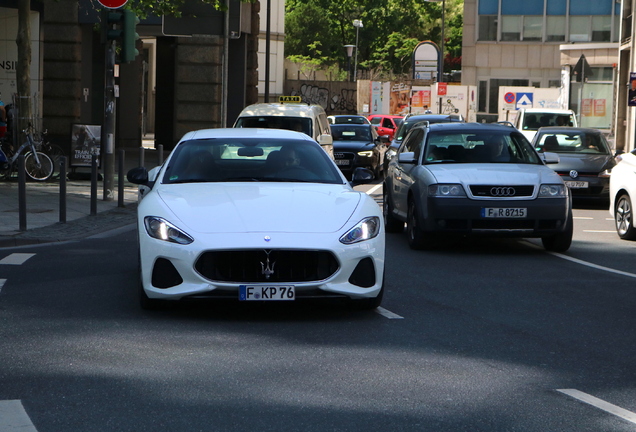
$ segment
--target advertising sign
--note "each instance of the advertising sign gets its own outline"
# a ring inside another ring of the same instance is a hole
[[[101,151],[101,125],[94,125],[72,124],[71,145],[72,150],[69,165],[73,167],[78,167],[82,166],[87,167],[91,167],[92,155],[94,154],[98,156],[98,167],[100,163],[99,158]]]
[[[636,106],[636,72],[630,72],[630,87],[628,95],[628,106]]]

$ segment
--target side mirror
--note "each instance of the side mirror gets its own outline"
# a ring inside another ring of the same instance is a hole
[[[375,179],[374,172],[366,168],[359,167],[354,170],[352,175],[352,179],[350,183],[353,187],[354,185],[369,183]]]
[[[382,143],[383,143],[387,145],[390,143],[390,136],[388,135],[380,135],[378,138],[378,140]]]
[[[323,135],[319,135],[317,142],[321,145],[328,145],[333,144],[333,139],[332,135],[326,134],[321,134]]]
[[[144,167],[137,167],[128,171],[127,176],[127,180],[131,183],[141,185],[147,185],[149,178],[147,169]]]
[[[400,153],[398,156],[398,163],[414,164],[416,163],[415,154],[412,152],[403,152],[405,153]]]
[[[560,158],[558,154],[550,152],[544,152],[542,153],[541,154],[542,158],[545,164],[557,164],[560,162]]]

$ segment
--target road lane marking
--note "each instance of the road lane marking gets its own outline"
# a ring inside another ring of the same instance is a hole
[[[595,218],[591,217],[580,217],[574,216],[573,219],[584,220],[592,220]]]
[[[35,255],[36,254],[30,253],[13,253],[4,258],[5,259],[0,260],[0,264],[11,265],[20,265],[22,264]]]
[[[5,401],[0,401],[0,431],[5,432],[37,432],[37,430],[31,421],[24,408],[20,400],[7,400]]]
[[[548,252],[548,253],[557,257],[567,260],[592,268],[629,277],[636,278],[636,274],[622,271],[602,266],[585,261],[565,255],[555,252]]]
[[[373,194],[375,191],[382,187],[382,184],[378,184],[376,185],[368,191],[366,193],[369,195]]]
[[[583,232],[594,233],[614,233],[617,231],[613,230],[583,230]]]
[[[389,319],[404,319],[403,317],[387,310],[381,307],[376,307],[375,312]]]
[[[3,287],[7,280],[8,279],[0,279],[0,294],[1,292]]]
[[[632,423],[636,423],[636,413],[634,413],[590,395],[575,389],[557,389],[557,391],[567,395],[580,401],[584,402],[609,413],[622,418]]]

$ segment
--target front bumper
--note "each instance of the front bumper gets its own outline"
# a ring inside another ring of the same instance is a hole
[[[378,295],[383,283],[385,238],[381,235],[370,240],[350,245],[341,244],[334,233],[335,241],[325,243],[326,234],[303,234],[302,238],[291,234],[277,234],[268,242],[264,241],[265,235],[261,233],[197,235],[195,241],[188,245],[178,245],[150,238],[141,226],[140,237],[141,278],[144,291],[149,298],[175,300],[190,298],[238,298],[239,286],[245,284],[267,284],[261,277],[268,264],[263,253],[254,259],[254,251],[285,251],[285,256],[318,252],[320,256],[330,255],[333,259],[328,263],[329,269],[326,273],[317,272],[319,281],[310,276],[294,280],[282,275],[299,275],[293,272],[283,273],[285,262],[269,263],[269,269],[275,272],[270,283],[295,286],[296,298],[343,297],[354,299],[373,298]],[[241,281],[240,264],[233,263],[231,272],[210,271],[210,263],[201,263],[213,251],[230,251],[240,257],[242,251],[247,251],[245,262],[246,270]]]
[[[569,210],[568,198],[541,198],[530,200],[474,200],[466,198],[451,198],[427,197],[426,214],[422,215],[422,226],[424,231],[479,235],[514,237],[540,237],[562,232],[566,226]],[[487,218],[481,215],[484,208],[527,208],[527,216],[523,218]]]

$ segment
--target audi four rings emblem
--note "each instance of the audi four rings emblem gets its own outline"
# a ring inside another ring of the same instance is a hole
[[[575,170],[571,170],[569,173],[569,174],[572,179],[576,179],[578,176],[579,175],[577,171]]]
[[[494,187],[490,189],[491,195],[492,196],[513,196],[517,193],[513,187]]]

